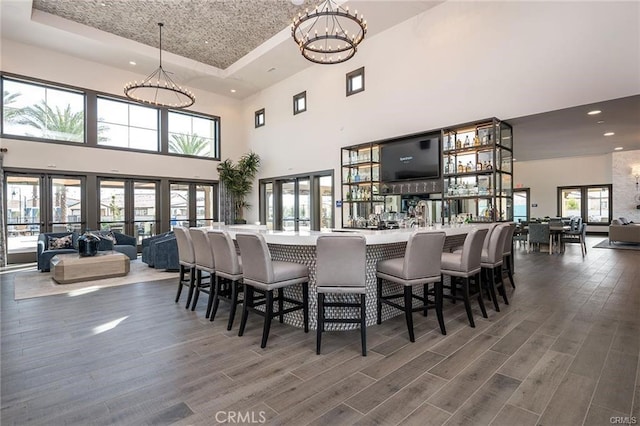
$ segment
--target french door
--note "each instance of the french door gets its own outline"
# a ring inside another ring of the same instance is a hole
[[[195,227],[210,227],[214,222],[218,221],[218,186],[214,184],[209,184],[190,182],[174,182],[170,184],[170,225],[172,230],[174,226]]]
[[[160,222],[159,213],[158,182],[142,180],[99,178],[98,186],[99,194],[99,226],[101,230],[112,230],[135,236],[139,244],[143,238],[156,234]]]
[[[281,206],[282,216],[280,229],[287,231],[311,231],[310,208],[310,201],[311,197],[310,190],[310,179],[306,177],[304,178],[298,178],[280,182],[281,188]]]

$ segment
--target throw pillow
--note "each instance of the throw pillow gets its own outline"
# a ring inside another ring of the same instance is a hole
[[[628,225],[629,223],[629,221],[624,217],[619,217],[619,221],[624,225]]]
[[[117,239],[113,231],[109,231],[103,236],[107,239],[109,239],[115,246],[117,243]]]
[[[48,237],[48,250],[75,248],[73,246],[73,241],[72,234],[61,237]]]

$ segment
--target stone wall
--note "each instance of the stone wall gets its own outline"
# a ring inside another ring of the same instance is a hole
[[[634,176],[634,172],[640,175],[640,149],[633,151],[626,151],[614,152],[612,155],[612,172],[613,194],[613,218],[624,217],[637,223],[640,223],[640,202],[635,199],[640,200],[640,188],[636,183],[637,179]]]

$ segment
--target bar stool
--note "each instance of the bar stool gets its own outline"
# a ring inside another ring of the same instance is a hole
[[[320,355],[321,345],[321,339],[325,323],[360,323],[362,355],[366,357],[366,307],[365,303],[366,287],[366,241],[363,235],[322,235],[317,238],[316,254],[316,285],[318,296],[317,329],[316,353]],[[360,308],[360,314],[358,318],[327,318],[325,314],[325,307],[352,308]],[[350,295],[359,295],[359,303],[339,302],[325,302],[326,294],[337,294],[344,298]]]
[[[445,275],[450,277],[451,283],[449,287],[451,291],[449,295],[444,295],[444,297],[454,300],[463,300],[468,319],[471,327],[475,327],[473,316],[470,304],[470,296],[476,295],[483,317],[487,317],[486,310],[482,299],[481,276],[481,260],[482,248],[488,229],[473,228],[466,236],[462,250],[452,253],[444,252],[441,257],[442,263],[441,267],[442,281]],[[457,296],[455,289],[460,284],[462,292],[462,296]],[[475,291],[471,291],[473,284]]]
[[[503,262],[503,258],[504,246],[509,230],[510,225],[506,223],[498,225],[491,235],[487,251],[483,249],[481,257],[481,265],[483,277],[483,283],[488,290],[496,311],[500,312],[496,296],[496,290],[497,288],[504,300],[505,304],[509,305],[504,285],[502,268]]]
[[[188,308],[191,302],[192,297],[195,285],[195,255],[193,246],[189,232],[187,228],[175,226],[173,229],[177,244],[180,269],[179,284],[175,302],[177,303],[180,297],[183,285],[188,285],[189,291],[185,308]],[[185,279],[185,275],[188,271],[189,275],[189,280]]]
[[[412,311],[422,311],[426,316],[428,308],[435,308],[442,335],[446,334],[442,310],[441,257],[446,236],[445,232],[417,231],[410,236],[405,251],[404,257],[379,261],[377,265],[377,324],[381,323],[382,302],[405,312],[410,342],[415,342],[413,326]],[[383,280],[404,286],[403,292],[384,296],[382,290]],[[423,297],[413,294],[413,288],[417,285],[423,285]],[[417,299],[423,302],[421,307],[412,308],[412,299]],[[390,300],[404,297],[404,306],[395,303]],[[433,294],[436,300],[432,303],[428,298],[429,294]],[[430,283],[434,283],[434,290],[429,292],[428,287]]]
[[[243,260],[243,282],[244,294],[243,313],[240,328],[238,335],[243,335],[247,320],[249,310],[264,317],[264,322],[261,348],[266,347],[272,318],[278,316],[282,324],[284,314],[303,309],[304,325],[305,334],[308,332],[309,311],[308,306],[308,291],[309,271],[306,265],[291,262],[273,261],[263,235],[250,233],[237,233],[236,237]],[[302,283],[303,291],[303,300],[301,301],[285,297],[282,288]],[[278,312],[273,312],[273,290],[277,290]],[[257,302],[253,298],[254,291],[265,295],[265,300]],[[284,301],[294,305],[290,308],[284,309]],[[255,306],[265,305],[265,311],[258,310]]]
[[[515,223],[509,223],[509,231],[506,237],[504,246],[503,259],[503,264],[506,271],[512,287],[515,289],[515,283],[513,277],[513,258],[512,254],[513,248],[513,240],[514,234],[516,227]]]
[[[201,291],[209,294],[209,298],[206,313],[206,319],[210,315],[212,303],[211,290],[213,287],[215,272],[215,264],[213,254],[206,231],[200,228],[190,228],[189,233],[193,244],[195,259],[195,268],[196,272],[194,289],[195,293],[192,304],[191,311],[195,310],[199,297]],[[203,272],[208,273],[208,282],[203,282]]]
[[[231,330],[233,324],[237,306],[240,302],[238,300],[239,286],[239,282],[242,278],[242,260],[238,255],[234,244],[228,232],[224,230],[211,230],[207,233],[215,261],[216,269],[215,280],[213,284],[214,290],[212,298],[213,300],[213,305],[210,317],[210,321],[214,321],[216,315],[220,300],[230,303],[230,313],[227,328],[227,330]],[[222,281],[226,284],[223,289]]]

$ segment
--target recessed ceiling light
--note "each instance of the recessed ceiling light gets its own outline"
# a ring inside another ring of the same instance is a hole
[[[208,41],[206,39],[204,43],[207,44],[208,44]]]
[[[230,89],[231,93],[236,93],[236,89],[231,89],[231,91]]]
[[[603,136],[612,136],[616,134],[613,132],[607,132],[603,134],[605,135]]]
[[[614,150],[617,151],[623,150],[623,147],[615,147]]]
[[[604,120],[601,120],[597,121],[597,124],[603,124],[604,122]]]
[[[601,113],[601,111],[599,110],[593,110],[586,113],[589,115],[596,115]]]
[[[134,61],[129,61],[129,64],[133,66],[137,65],[136,64],[136,62]]]

